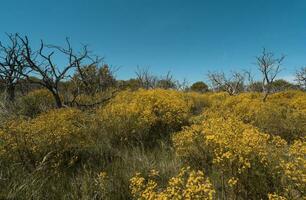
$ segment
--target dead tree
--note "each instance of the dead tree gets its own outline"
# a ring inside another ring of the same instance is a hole
[[[267,52],[265,48],[264,48],[262,53],[260,56],[256,57],[257,61],[257,64],[258,68],[262,75],[262,87],[264,95],[263,100],[265,102],[268,96],[271,92],[271,86],[273,83],[276,77],[280,72],[281,70],[281,66],[285,58],[283,54],[280,58],[275,58],[275,55],[271,52]]]
[[[255,75],[253,75],[251,70],[243,70],[243,72],[245,79],[245,91],[252,92],[250,91],[254,91],[253,88],[254,83],[255,85],[254,76]]]
[[[173,77],[170,71],[164,76],[161,76],[157,81],[156,87],[164,89],[177,89],[178,83]]]
[[[243,90],[244,80],[244,75],[238,72],[233,72],[229,78],[228,79],[224,73],[220,73],[214,72],[216,73],[209,72],[208,74],[208,78],[210,81],[212,85],[215,90],[222,90],[226,91],[229,95],[233,95],[237,94]]]
[[[21,73],[19,73],[20,71],[24,72],[24,65],[18,65],[18,63],[24,63],[24,60],[21,54],[22,52],[22,46],[18,43],[18,39],[16,34],[7,34],[7,35],[9,42],[6,46],[0,42],[0,79],[3,84],[4,84],[6,101],[7,100],[11,102],[15,100],[16,85],[18,84],[18,83],[22,78],[23,77]]]
[[[302,88],[306,89],[306,67],[302,67],[299,71],[296,72],[296,80],[301,88]]]
[[[161,76],[159,77],[155,75],[149,71],[149,68],[143,68],[137,67],[136,75],[137,79],[136,79],[138,83],[139,87],[146,89],[162,88],[163,89],[178,89],[179,84],[178,81],[175,80],[170,72],[166,72],[168,73],[164,76]]]
[[[137,67],[137,71],[135,72],[137,77],[137,80],[140,86],[141,87],[145,89],[151,89],[156,87],[158,80],[158,78],[149,71],[149,68],[143,68]]]
[[[182,91],[188,91],[189,89],[189,85],[190,85],[188,80],[185,78],[181,81],[177,81],[176,86],[177,84],[176,88],[177,90]]]
[[[53,45],[46,45],[41,39],[40,48],[37,50],[33,50],[30,45],[29,41],[27,37],[22,37],[18,35],[18,37],[23,47],[22,56],[25,62],[26,63],[19,63],[18,61],[19,66],[27,66],[27,73],[20,71],[20,75],[21,74],[30,82],[35,84],[39,84],[51,92],[58,108],[63,107],[63,102],[61,98],[59,87],[60,82],[68,79],[70,72],[79,68],[84,62],[89,60],[92,64],[96,64],[97,61],[90,58],[87,46],[83,46],[82,51],[78,53],[74,51],[67,37],[66,42],[66,47],[57,46]],[[68,61],[65,66],[58,67],[55,63],[53,56],[57,54],[65,55]],[[30,75],[39,78],[37,79],[31,79]]]

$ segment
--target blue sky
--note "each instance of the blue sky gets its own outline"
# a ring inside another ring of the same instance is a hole
[[[232,70],[249,69],[256,72],[255,56],[259,54],[264,46],[278,55],[282,53],[287,56],[281,76],[290,80],[296,69],[306,65],[306,0],[184,0],[51,0],[2,0],[0,4],[1,8],[0,14],[1,22],[0,40],[4,40],[5,32],[25,34],[35,43],[42,39],[48,43],[63,44],[66,36],[70,37],[73,44],[76,48],[82,43],[89,44],[90,48],[97,54],[105,57],[105,61],[112,65],[120,67],[117,77],[121,79],[126,79],[134,76],[137,65],[150,68],[154,73],[162,75],[169,71],[179,80],[186,78],[191,82],[198,80],[204,80],[208,71],[223,71],[228,72]]]

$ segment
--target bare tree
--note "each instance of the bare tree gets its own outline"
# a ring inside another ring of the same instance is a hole
[[[158,88],[169,89],[176,89],[178,84],[176,80],[175,80],[169,70],[165,76],[161,76],[157,81],[157,86]]]
[[[222,90],[226,91],[229,95],[233,95],[237,94],[243,90],[244,80],[244,75],[238,72],[232,72],[231,76],[228,79],[224,73],[220,73],[214,72],[216,73],[209,72],[208,74],[208,78],[211,82],[212,85],[215,90]]]
[[[177,87],[176,85],[177,90],[184,91],[188,91],[189,89],[189,81],[185,78],[181,81],[177,81]]]
[[[243,70],[243,72],[245,79],[245,91],[254,91],[253,88],[254,90],[253,86],[255,82],[254,79],[254,75],[253,75],[251,70]]]
[[[19,71],[24,71],[24,65],[18,65],[18,63],[24,63],[24,61],[22,55],[21,56],[22,50],[22,46],[18,43],[18,39],[17,34],[7,34],[7,36],[9,40],[9,44],[5,45],[0,42],[0,80],[4,83],[6,98],[9,101],[14,101],[15,99],[15,94],[16,86],[21,79],[22,79],[22,75]]]
[[[179,85],[179,84],[177,80],[175,80],[170,71],[165,75],[159,77],[150,72],[149,68],[143,68],[137,67],[136,76],[137,77],[136,79],[140,87],[147,89],[161,88],[164,89],[178,89]]]
[[[274,53],[270,52],[267,52],[265,48],[264,48],[261,55],[257,57],[256,56],[257,62],[257,64],[258,68],[262,75],[262,86],[264,95],[263,100],[265,102],[268,96],[271,92],[271,86],[274,81],[276,77],[280,72],[281,70],[281,66],[285,58],[285,56],[283,55],[276,59]]]
[[[135,72],[137,77],[137,79],[139,83],[140,87],[147,89],[151,89],[156,87],[158,79],[158,78],[149,71],[149,68],[143,68],[137,67],[137,71]]]
[[[30,45],[29,41],[27,37],[22,37],[18,35],[19,40],[20,40],[23,47],[22,56],[26,64],[18,62],[19,66],[26,66],[28,69],[26,73],[19,71],[28,81],[35,84],[39,84],[51,92],[58,108],[63,107],[63,103],[60,94],[59,86],[60,82],[65,80],[69,77],[69,73],[73,70],[78,69],[85,61],[89,61],[92,63],[90,65],[96,64],[97,60],[94,60],[89,57],[89,53],[87,49],[87,46],[83,46],[82,51],[78,53],[73,50],[67,37],[66,41],[67,46],[63,47],[52,45],[45,45],[41,39],[40,48],[37,50],[33,50]],[[52,55],[59,54],[66,56],[68,61],[65,66],[58,67],[55,62]],[[31,79],[29,75],[32,75],[40,79]]]
[[[306,67],[302,67],[301,69],[296,72],[296,80],[300,86],[301,87],[305,89],[306,89]]]

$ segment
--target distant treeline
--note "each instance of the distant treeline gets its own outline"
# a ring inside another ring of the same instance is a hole
[[[263,92],[263,101],[265,101],[270,93],[291,89],[306,90],[306,68],[302,67],[296,74],[296,84],[291,83],[277,77],[283,66],[282,66],[285,56],[276,57],[274,54],[263,49],[263,53],[256,58],[257,68],[262,76],[260,81],[254,79],[252,74],[248,71],[234,72],[228,75],[218,72],[208,72],[207,76],[210,83],[199,81],[191,85],[186,81],[179,82],[172,76],[170,72],[163,76],[157,76],[151,73],[148,68],[142,68],[138,67],[134,78],[127,80],[117,80],[115,77],[116,70],[108,65],[103,63],[103,59],[92,54],[88,49],[86,45],[82,46],[81,50],[76,50],[71,46],[70,41],[66,38],[66,46],[59,46],[50,44],[46,44],[41,40],[40,46],[35,49],[31,44],[28,37],[17,34],[8,34],[6,43],[0,42],[0,88],[7,102],[14,102],[16,95],[24,95],[33,90],[42,88],[48,90],[53,97],[58,108],[75,104],[75,100],[80,95],[90,95],[111,90],[115,91],[127,89],[135,90],[139,88],[152,89],[156,88],[171,89],[186,91],[206,92],[211,91],[226,91],[231,95],[235,95],[247,91]],[[66,64],[59,66],[55,61],[57,56],[66,57]],[[60,96],[66,96],[65,100]]]

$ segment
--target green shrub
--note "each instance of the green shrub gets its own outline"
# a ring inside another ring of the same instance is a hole
[[[47,90],[41,89],[37,90],[35,90],[20,98],[17,104],[18,109],[20,114],[23,115],[31,117],[37,116],[39,114],[47,111],[56,107],[52,94]]]

